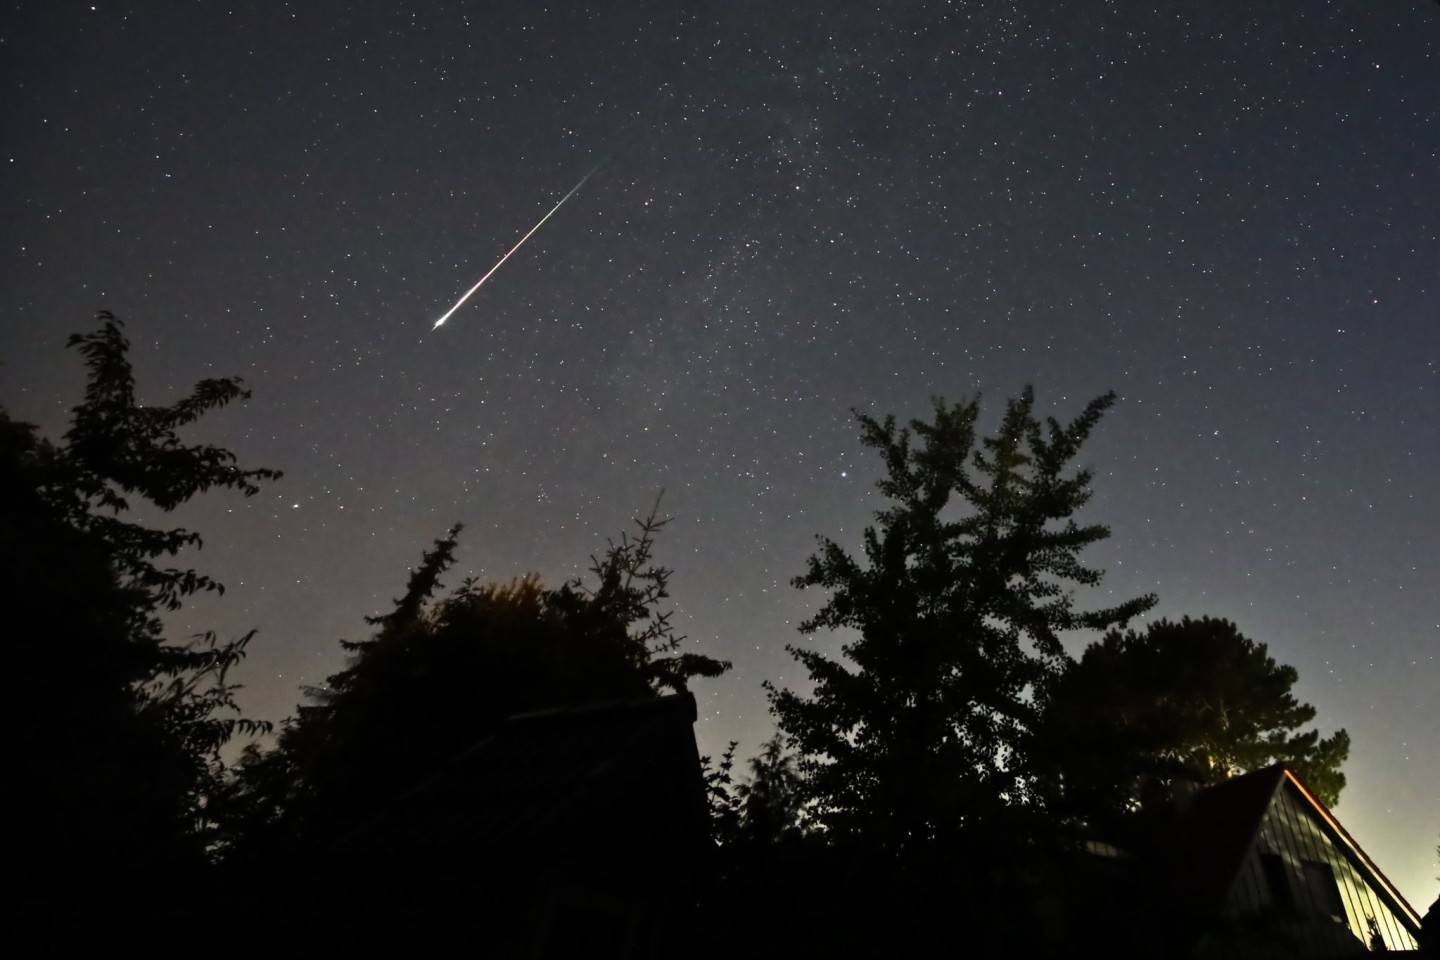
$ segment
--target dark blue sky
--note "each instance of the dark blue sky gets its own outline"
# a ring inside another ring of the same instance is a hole
[[[806,641],[794,627],[820,599],[789,587],[820,532],[852,545],[869,516],[878,464],[859,447],[849,410],[925,416],[930,396],[982,392],[991,411],[1032,382],[1042,411],[1068,418],[1109,388],[1122,396],[1086,452],[1098,475],[1087,519],[1111,524],[1115,536],[1089,557],[1110,574],[1091,604],[1154,590],[1160,615],[1224,615],[1296,668],[1324,733],[1346,726],[1355,741],[1339,817],[1420,910],[1436,895],[1440,734],[1440,512],[1440,5],[1416,0],[1235,4],[1107,2],[664,3],[56,3],[10,3],[1,22],[0,403],[58,436],[81,388],[80,363],[61,346],[103,306],[127,321],[142,394],[160,403],[204,376],[242,374],[256,396],[196,434],[287,475],[252,501],[214,497],[182,514],[209,542],[195,561],[230,588],[176,620],[179,630],[259,631],[245,670],[247,708],[277,720],[341,662],[337,639],[364,635],[362,615],[383,611],[426,544],[457,520],[466,524],[455,575],[572,577],[663,488],[677,617],[697,648],[736,661],[731,675],[700,687],[702,749],[752,751],[771,730],[760,681],[800,682],[783,644]],[[598,173],[438,332],[431,324],[602,157]]]

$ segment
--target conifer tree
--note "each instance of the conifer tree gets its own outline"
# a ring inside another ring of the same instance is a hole
[[[848,664],[814,649],[787,648],[808,671],[814,690],[809,696],[767,685],[779,728],[798,752],[807,810],[831,836],[895,854],[991,828],[1033,798],[1023,753],[1025,737],[1038,720],[1034,697],[1067,663],[1060,637],[1070,631],[1110,629],[1149,609],[1156,600],[1148,595],[1096,610],[1077,610],[1073,587],[1095,587],[1104,574],[1081,564],[1080,553],[1110,534],[1103,524],[1078,525],[1073,516],[1090,499],[1092,470],[1071,467],[1086,438],[1115,399],[1113,393],[1097,398],[1070,424],[1036,419],[1031,389],[1009,402],[998,433],[977,439],[978,398],[951,404],[937,398],[932,421],[913,420],[906,430],[857,412],[862,444],[879,452],[887,473],[876,485],[889,502],[864,532],[864,556],[858,559],[827,537],[794,585],[830,591],[824,606],[800,627],[807,635],[823,629],[846,631],[841,651]]]
[[[1267,646],[1243,635],[1234,623],[1224,619],[1183,617],[1180,621],[1158,620],[1141,631],[1115,631],[1090,646],[1062,678],[1047,691],[1044,723],[1035,740],[1038,765],[1047,769],[1046,789],[1055,810],[1097,824],[1113,822],[1138,805],[1143,786],[1179,778],[1207,785],[1279,762],[1289,764],[1325,804],[1335,805],[1346,782],[1341,767],[1348,755],[1350,740],[1344,729],[1323,740],[1317,730],[1300,731],[1316,717],[1314,706],[1298,702],[1291,692],[1299,672],[1271,658]]]

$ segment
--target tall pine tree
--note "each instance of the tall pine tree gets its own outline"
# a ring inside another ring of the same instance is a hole
[[[1177,622],[1162,619],[1139,631],[1114,631],[1087,648],[1081,658],[1047,691],[1044,720],[1035,740],[1035,753],[1050,804],[1057,812],[1099,826],[1110,826],[1139,805],[1142,789],[1178,778],[1208,785],[1282,761],[1294,769],[1325,804],[1336,805],[1346,780],[1340,768],[1348,756],[1350,741],[1344,729],[1323,740],[1317,730],[1300,730],[1317,715],[1314,706],[1297,701],[1291,692],[1299,673],[1271,657],[1265,644],[1252,641],[1227,619],[1186,617]]]

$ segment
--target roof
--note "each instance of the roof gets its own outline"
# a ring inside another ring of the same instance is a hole
[[[545,849],[569,848],[594,839],[600,826],[621,827],[638,813],[650,824],[677,808],[681,832],[706,834],[704,789],[693,732],[697,711],[693,694],[604,702],[512,716],[492,735],[454,758],[441,770],[409,791],[374,819],[338,842],[339,849],[372,854],[424,855],[440,851],[508,849],[534,856]],[[657,793],[667,794],[668,803],[661,803]]]
[[[1418,929],[1420,922],[1420,915],[1406,900],[1322,802],[1312,794],[1297,774],[1286,768],[1285,773],[1288,782],[1308,803],[1307,809],[1319,822],[1321,827],[1361,872],[1369,875],[1375,889],[1390,902],[1390,906]]]
[[[1300,801],[1300,806],[1396,913],[1418,928],[1420,917],[1322,802],[1318,800],[1294,771],[1280,763],[1209,787],[1195,796],[1192,806],[1178,817],[1167,841],[1158,852],[1158,866],[1181,907],[1207,915],[1220,908],[1260,830],[1268,810],[1281,790],[1290,790]]]
[[[1219,909],[1260,829],[1264,817],[1285,775],[1284,767],[1276,765],[1201,790],[1194,798],[1191,807],[1181,815],[1159,853],[1158,867],[1171,883],[1173,896],[1185,907],[1207,915]]]

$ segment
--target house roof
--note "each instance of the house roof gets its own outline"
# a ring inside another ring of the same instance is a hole
[[[1305,785],[1298,775],[1286,767],[1285,774],[1290,787],[1297,791],[1307,803],[1306,810],[1319,822],[1321,827],[1344,853],[1354,866],[1371,879],[1373,888],[1390,901],[1389,906],[1418,930],[1421,916],[1406,900],[1328,809]]]
[[[1173,894],[1180,904],[1207,915],[1219,909],[1259,831],[1262,821],[1285,775],[1284,768],[1277,765],[1226,781],[1203,790],[1193,797],[1190,808],[1181,814],[1160,851],[1159,866],[1173,886]]]
[[[1299,805],[1397,914],[1418,930],[1420,917],[1333,815],[1293,771],[1281,763],[1209,787],[1195,796],[1189,809],[1181,814],[1159,854],[1159,865],[1172,886],[1172,892],[1181,906],[1206,913],[1220,908],[1260,830],[1265,816],[1280,791],[1289,790],[1300,801]]]
[[[340,850],[407,855],[443,850],[506,849],[535,853],[544,848],[570,847],[594,835],[596,825],[631,815],[636,791],[669,791],[682,832],[706,834],[705,801],[693,731],[697,710],[693,695],[688,693],[663,697],[614,701],[540,711],[511,717],[492,735],[454,758],[441,770],[408,792],[389,808],[338,843]],[[645,804],[640,813],[654,821],[656,804]]]

